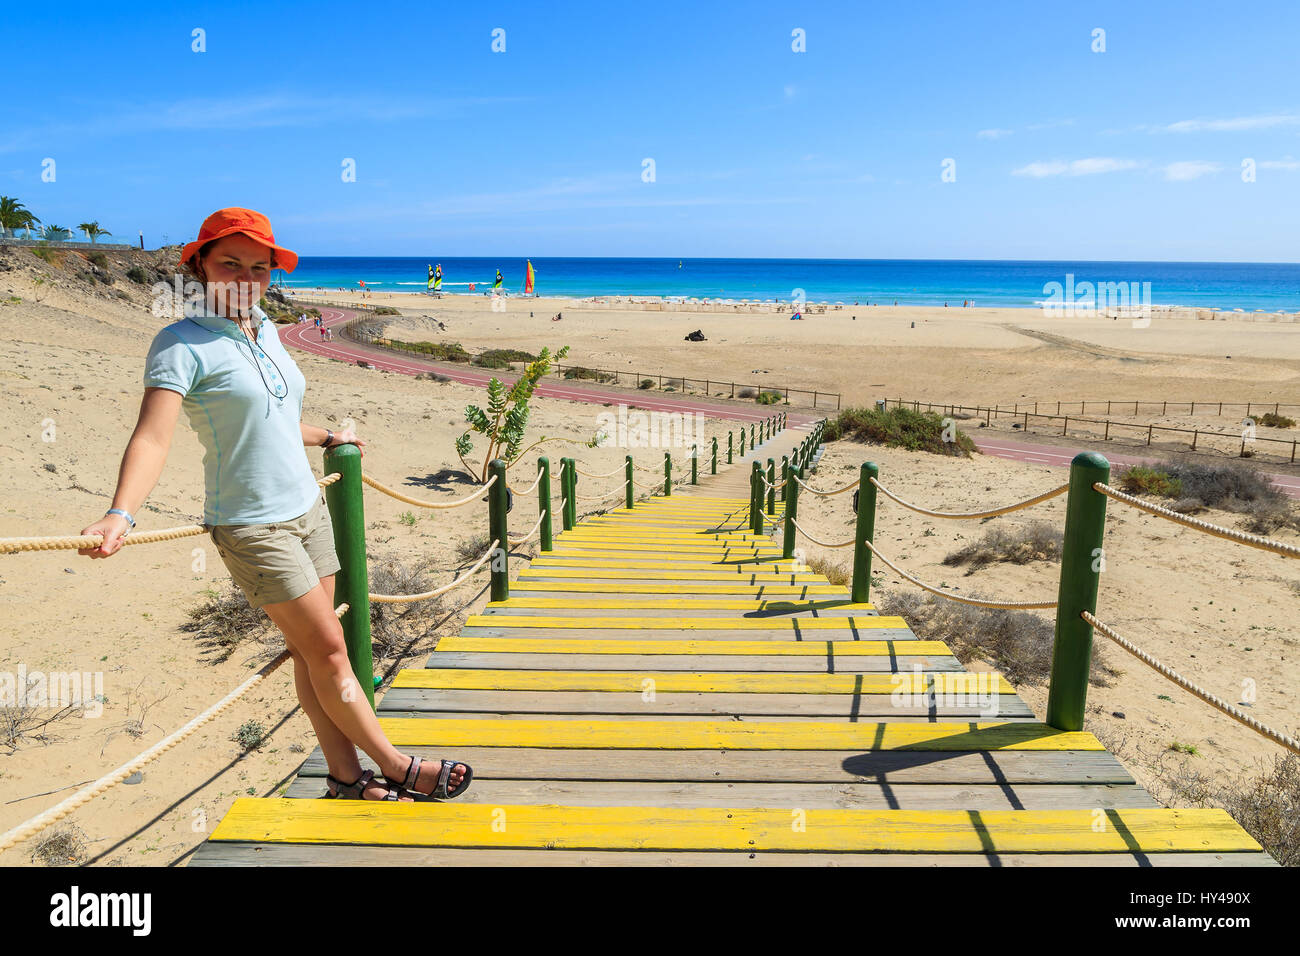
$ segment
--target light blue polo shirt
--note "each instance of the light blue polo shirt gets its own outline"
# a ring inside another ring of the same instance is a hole
[[[204,525],[271,523],[296,518],[307,512],[322,493],[307,459],[300,428],[305,379],[282,344],[274,323],[255,305],[251,314],[260,327],[255,344],[232,320],[203,309],[160,329],[153,339],[145,363],[143,386],[168,388],[184,395],[182,405],[204,448],[205,492]]]

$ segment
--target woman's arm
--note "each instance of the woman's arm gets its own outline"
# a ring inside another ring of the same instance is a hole
[[[311,447],[320,447],[326,438],[328,433],[327,429],[321,427],[313,426],[300,422],[300,429],[304,446]]]
[[[310,425],[300,422],[300,429],[304,445],[308,447],[320,447],[328,434],[328,430],[324,428]],[[329,447],[333,447],[340,444],[349,443],[357,445],[363,458],[366,442],[358,437],[352,428],[346,428],[340,431],[335,431]]]
[[[122,509],[133,515],[140,509],[161,476],[181,407],[182,397],[180,393],[166,388],[153,387],[145,389],[136,427],[129,440],[121,461],[116,489],[110,507]],[[100,546],[80,549],[77,553],[93,557],[108,557],[121,548],[121,535],[131,527],[124,517],[117,515],[106,515],[80,532],[84,535],[102,534],[105,538]]]

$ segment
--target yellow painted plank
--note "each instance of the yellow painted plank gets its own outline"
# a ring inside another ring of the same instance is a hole
[[[209,837],[214,841],[443,847],[615,850],[674,850],[941,853],[1087,853],[1262,852],[1262,847],[1221,808],[943,811],[791,808],[681,808],[531,805],[449,802],[332,801],[239,797]]]
[[[895,616],[869,615],[834,618],[701,618],[679,617],[586,617],[578,616],[558,617],[495,615],[469,615],[465,626],[529,628],[671,629],[738,630],[752,629],[771,630],[859,629],[868,630],[892,628],[903,629],[908,626],[903,618]]]
[[[1016,693],[997,673],[911,672],[892,674],[850,674],[679,672],[536,671],[446,668],[423,668],[400,670],[391,686],[397,688],[479,690],[579,691],[619,693],[715,693],[893,695],[923,696],[932,690],[942,704],[946,696],[976,699]]]
[[[641,640],[552,638],[499,638],[448,636],[439,640],[436,652],[554,653],[565,654],[791,656],[796,657],[817,656],[850,657],[873,656],[952,656],[945,642],[920,640],[902,641],[837,641]]]
[[[847,590],[844,586],[832,585],[828,583],[778,584],[763,582],[754,587],[740,581],[728,583],[693,582],[689,584],[642,581],[619,582],[615,581],[566,580],[553,581],[528,579],[524,577],[510,583],[511,591],[609,593],[681,594],[685,591],[694,594],[752,594],[756,599],[765,596],[779,597],[783,596],[798,597],[809,595],[844,595]]]
[[[973,722],[916,723],[807,721],[779,722],[616,720],[524,720],[412,718],[378,717],[380,727],[394,746],[455,746],[574,749],[753,750],[881,751],[902,750],[957,752],[986,751],[1101,751],[1105,748],[1088,732],[1064,732],[1037,722]]]
[[[693,531],[683,532],[646,529],[639,531],[628,529],[599,532],[591,529],[585,529],[580,532],[564,532],[557,540],[566,542],[579,540],[590,541],[622,541],[633,542],[653,540],[657,542],[674,542],[684,544],[704,544],[741,546],[756,543],[768,547],[775,547],[774,542],[769,536],[746,533]]]
[[[664,560],[622,560],[582,557],[539,557],[532,560],[529,566],[537,568],[638,569],[661,570],[718,570],[744,574],[756,570],[813,573],[806,565],[792,560],[769,559],[749,560],[742,563],[727,563],[703,560],[690,561],[685,559],[675,560],[665,554]]]
[[[699,597],[676,597],[660,599],[645,598],[641,599],[588,597],[583,599],[513,596],[504,601],[488,601],[486,608],[507,610],[512,608],[576,610],[589,609],[694,609],[760,611],[782,613],[815,612],[821,610],[850,610],[869,611],[875,608],[871,603],[857,603],[847,600],[752,600]]]
[[[537,569],[526,568],[520,571],[520,577],[535,577],[542,575],[552,578],[601,579],[617,579],[621,578],[682,581],[715,579],[731,573],[726,570],[676,571],[649,569],[643,571],[629,570],[572,569],[568,568]],[[823,576],[811,573],[795,572],[749,572],[737,576],[761,582],[785,582],[817,584],[829,583]]]

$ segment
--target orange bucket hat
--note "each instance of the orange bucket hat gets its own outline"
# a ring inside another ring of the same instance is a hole
[[[272,249],[274,253],[273,264],[275,268],[291,273],[296,267],[298,259],[297,254],[276,244],[270,223],[266,216],[258,212],[240,207],[229,207],[218,210],[204,220],[196,240],[185,245],[179,258],[182,265],[189,261],[206,243],[236,233],[241,233]]]

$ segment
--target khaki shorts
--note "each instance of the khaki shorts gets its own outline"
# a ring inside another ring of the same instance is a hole
[[[338,571],[341,566],[335,551],[331,518],[324,499],[321,495],[309,510],[298,518],[272,523],[237,525],[205,525],[225,565],[253,608],[298,598],[312,590],[321,579]]]

